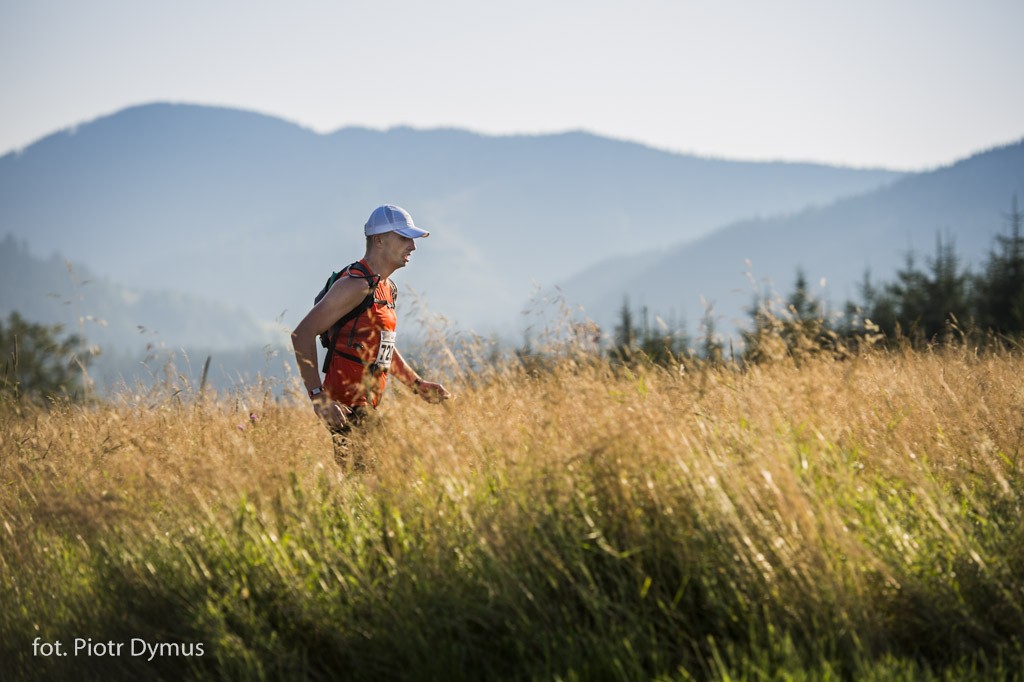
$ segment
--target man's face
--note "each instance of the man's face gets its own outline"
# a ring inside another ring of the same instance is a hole
[[[383,245],[386,258],[397,267],[403,267],[408,264],[412,253],[416,248],[415,242],[414,238],[404,237],[395,232],[389,232],[384,235]]]

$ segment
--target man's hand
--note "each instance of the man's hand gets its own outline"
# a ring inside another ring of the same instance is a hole
[[[424,400],[429,403],[435,404],[451,398],[451,393],[444,388],[441,384],[432,382],[420,381],[416,387],[417,394]]]
[[[352,412],[351,408],[335,401],[330,400],[325,397],[317,396],[313,401],[313,408],[318,417],[329,427],[335,429],[341,429],[348,422],[348,417]]]

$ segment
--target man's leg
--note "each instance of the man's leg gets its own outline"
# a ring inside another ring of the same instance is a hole
[[[361,427],[369,415],[369,410],[366,406],[353,407],[346,422],[341,428],[331,428],[335,462],[345,471],[351,463],[353,471],[364,471],[366,466],[362,452],[353,447],[350,436],[353,431]]]

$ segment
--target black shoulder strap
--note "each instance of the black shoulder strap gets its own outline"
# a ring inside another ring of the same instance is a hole
[[[340,274],[348,274],[348,276],[356,278],[371,280],[373,282],[368,281],[369,288],[375,288],[380,279],[379,276],[372,273],[368,267],[364,265],[361,261],[357,261],[344,268]],[[351,274],[354,272],[358,274]]]
[[[332,325],[330,329],[320,334],[321,343],[327,351],[322,368],[322,373],[327,374],[334,353],[338,336],[342,328],[349,322],[357,318],[374,305],[374,293],[380,281],[380,276],[372,273],[365,265],[358,261],[351,264],[338,273],[333,274],[328,281],[327,289],[329,289],[338,278],[345,276],[366,280],[369,292],[361,302]],[[323,292],[318,300],[327,292]]]

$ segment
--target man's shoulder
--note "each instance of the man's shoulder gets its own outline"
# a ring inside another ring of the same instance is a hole
[[[362,296],[366,296],[367,285],[365,279],[344,274],[335,281],[326,295],[331,298],[349,298],[357,295]]]

